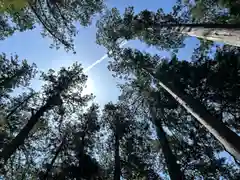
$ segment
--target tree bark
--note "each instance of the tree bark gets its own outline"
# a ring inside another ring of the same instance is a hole
[[[156,114],[153,108],[151,106],[150,108],[150,112],[152,119],[153,124],[155,125],[158,138],[159,142],[161,146],[162,150],[166,163],[170,178],[172,179],[170,180],[181,180],[185,179],[183,172],[181,172],[180,166],[181,165],[177,164],[177,159],[175,155],[173,153],[169,145],[166,134],[163,128],[162,127],[161,120],[156,117]]]
[[[224,28],[220,29],[216,28],[205,28],[201,27],[195,28],[189,28],[183,27],[178,30],[178,31],[189,36],[195,37],[203,39],[208,39],[206,40],[214,41],[222,43],[227,44],[234,46],[240,47],[240,29],[228,29]]]
[[[175,80],[171,78],[169,79],[162,78],[162,80],[150,69],[143,68],[144,71],[148,73],[155,79],[159,81],[159,85],[165,90],[181,105],[207,129],[225,148],[235,159],[239,161],[240,159],[240,137],[230,129],[220,120],[211,115],[203,104],[190,95],[183,92],[178,91],[178,90],[174,85],[172,82]]]
[[[43,106],[33,115],[31,117],[28,122],[15,138],[7,145],[5,146],[0,155],[0,160],[3,160],[4,162],[5,163],[18,148],[23,144],[25,140],[28,136],[29,132],[31,131],[34,126],[38,121],[41,116],[43,116],[44,112],[51,108],[51,102],[53,101],[52,97],[48,99],[47,103]]]
[[[116,130],[114,131],[117,131],[113,134],[115,134],[115,163],[114,176],[114,180],[120,180],[121,173],[120,166],[120,161],[119,148],[120,144],[119,141],[120,137],[119,139],[119,133],[118,131],[119,123],[117,118],[116,123]]]
[[[207,128],[212,135],[223,145],[228,152],[238,160],[240,160],[240,137],[226,126],[221,120],[219,120],[210,114],[203,104],[202,104],[197,100],[195,99],[190,95],[183,92],[178,91],[175,87],[166,81],[162,82],[159,78],[155,77],[153,73],[151,73],[155,78],[159,80],[159,85],[164,89],[171,95],[192,115],[203,125]]]
[[[171,28],[173,31],[190,36],[208,40],[221,43],[228,44],[234,46],[240,47],[240,24],[191,24],[171,23],[161,22],[163,23],[158,23],[150,24],[150,28],[149,26],[148,29],[153,29],[159,31],[163,28]]]
[[[16,111],[30,100],[36,93],[34,93],[30,94],[27,98],[26,96],[26,99],[25,99],[17,105],[16,106],[16,107],[11,110],[8,114],[5,119],[6,119],[6,122],[9,128],[11,134],[13,130],[13,129],[9,121],[8,120]]]

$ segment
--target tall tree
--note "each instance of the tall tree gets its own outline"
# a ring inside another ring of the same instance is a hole
[[[138,179],[142,178],[151,179],[161,179],[154,168],[156,165],[154,159],[156,156],[151,153],[151,140],[150,136],[151,134],[148,128],[148,123],[138,119],[135,115],[133,111],[129,109],[128,105],[121,101],[117,104],[110,103],[105,105],[103,112],[103,122],[106,122],[104,126],[109,133],[107,141],[109,145],[108,152],[110,148],[113,152],[114,165],[113,174],[113,178],[117,179],[121,177],[125,179]],[[108,142],[111,141],[112,145]],[[111,131],[108,130],[111,129]]]
[[[64,145],[65,147],[66,140],[66,136],[64,135],[60,144],[57,148],[55,154],[50,163],[47,167],[47,169],[44,176],[43,175],[43,179],[48,179],[49,172],[50,172],[53,167],[54,164],[59,155],[63,149]]]
[[[27,91],[18,96],[12,97],[14,94],[10,96],[6,102],[5,108],[1,110],[1,116],[4,120],[2,128],[3,128],[1,132],[4,132],[5,136],[1,139],[3,143],[1,150],[9,144],[14,137],[18,134],[22,127],[26,125],[27,121],[33,112],[33,108],[36,108],[40,98],[37,93],[27,92]],[[19,147],[16,152],[12,155],[7,164],[1,169],[1,173],[4,173],[4,177],[8,179],[14,179],[16,178],[23,179],[33,174],[35,166],[36,153],[39,151],[35,151],[36,147],[36,142],[41,142],[41,138],[45,136],[48,126],[42,118],[34,127],[29,134],[28,141],[25,141],[25,144]]]
[[[78,22],[83,26],[87,26],[91,21],[92,16],[100,12],[104,6],[102,0],[92,0],[88,1],[74,0],[69,1],[59,0],[50,0],[42,1],[38,0],[34,1],[26,1],[28,5],[25,5],[21,8],[15,6],[15,2],[18,0],[14,0],[8,7],[3,9],[0,13],[0,19],[1,23],[0,27],[0,40],[11,35],[16,31],[23,31],[35,28],[37,24],[43,27],[43,31],[41,34],[44,36],[48,36],[53,39],[53,45],[57,46],[62,45],[68,50],[73,50],[73,39],[77,33],[77,27],[75,23]]]
[[[76,84],[78,83],[82,85],[86,80],[86,76],[82,74],[82,69],[80,65],[76,64],[75,63],[72,67],[67,69],[63,68],[59,71],[58,75],[54,74],[54,71],[49,71],[48,75],[43,73],[42,77],[46,82],[47,80],[49,84],[44,86],[44,93],[45,103],[34,113],[32,115],[25,126],[23,128],[18,134],[9,144],[4,147],[1,153],[1,158],[5,163],[9,158],[17,149],[17,148],[23,144],[25,139],[28,137],[29,133],[37,122],[38,122],[40,117],[46,112],[51,109],[55,107],[57,107],[61,110],[62,108],[63,100],[69,101],[72,97],[69,96],[69,92],[71,92]],[[84,99],[80,99],[84,101],[81,103],[85,103]]]
[[[239,55],[239,49],[232,48],[229,46],[224,46],[221,48],[217,48],[217,50],[213,57],[206,55],[200,55],[200,57],[192,62],[184,61],[180,61],[175,57],[170,61],[165,61],[159,69],[159,77],[164,74],[160,73],[161,72],[168,74],[168,77],[173,76],[170,74],[174,74],[175,82],[179,90],[183,91],[197,99],[203,103],[206,108],[212,113],[216,115],[221,121],[225,122],[232,129],[238,133],[238,116],[235,114],[238,113],[239,105],[239,94],[236,88],[239,88],[238,82],[239,80],[239,74],[237,73],[239,69],[239,63],[238,59]]]
[[[153,57],[149,54],[146,53],[144,54],[136,50],[134,51],[128,48],[118,53],[120,54],[116,57],[119,61],[114,61],[110,66],[111,70],[115,71],[119,74],[123,73],[127,74],[131,73],[135,74],[139,74],[144,72],[149,75],[149,74],[156,80],[157,80],[161,87],[162,87],[167,91],[190,113],[202,124],[213,134],[236,159],[239,159],[240,152],[240,148],[238,143],[239,136],[228,128],[223,122],[219,121],[216,117],[212,116],[203,104],[199,101],[195,99],[189,94],[187,94],[179,88],[180,83],[175,77],[173,73],[171,76],[167,76],[163,75],[161,77],[160,74],[164,74],[164,69],[155,70],[156,65],[153,64],[153,62],[164,62],[161,58],[157,56]],[[165,67],[164,63],[160,63],[157,67]]]
[[[158,155],[152,151],[153,145],[152,146],[151,130],[149,127],[149,123],[141,120],[142,121],[135,121],[133,124],[134,128],[132,128],[130,133],[129,134],[124,136],[122,145],[121,149],[122,155],[121,161],[122,169],[122,175],[124,179],[158,179],[162,179],[160,175],[158,174],[159,162],[155,160],[157,159]]]
[[[145,75],[143,76],[139,75],[136,79],[132,80],[131,86],[132,90],[137,91],[137,93],[140,93],[137,101],[141,98],[143,104],[142,105],[144,109],[149,109],[147,115],[156,128],[156,133],[165,159],[169,174],[171,179],[185,179],[179,164],[177,164],[177,159],[172,150],[168,141],[166,132],[165,131],[162,124],[164,116],[163,113],[163,106],[159,96],[158,93],[155,93],[149,82],[150,82],[148,78],[147,79]],[[128,99],[135,94],[133,91],[132,93],[130,89],[127,89],[128,84],[127,86],[122,86],[123,90],[122,98],[126,99],[128,102],[127,98]],[[165,105],[166,107],[167,105],[167,101]],[[132,102],[135,104],[136,102]]]
[[[157,113],[154,104],[150,103],[149,104],[149,109],[151,116],[151,118],[156,127],[156,130],[159,141],[161,145],[163,154],[167,165],[169,174],[171,179],[185,179],[184,176],[184,175],[181,171],[180,165],[178,164],[177,163],[177,159],[170,147],[167,137],[167,135],[162,126],[161,122],[162,120],[157,117]],[[161,112],[159,113],[163,113],[163,111],[164,110],[160,109]],[[155,98],[159,98],[159,97],[155,95]],[[163,118],[163,117],[164,116],[160,117]],[[158,106],[159,108],[159,105]]]
[[[124,115],[122,112],[121,107],[118,107],[112,104],[106,104],[104,110],[104,114],[103,118],[106,118],[106,123],[107,121],[110,128],[108,129],[112,129],[114,146],[114,162],[115,160],[114,167],[114,175],[113,179],[116,180],[120,180],[121,174],[120,155],[120,141],[122,137],[126,127],[126,123],[124,121]]]
[[[29,109],[30,112],[31,110],[32,109],[28,107],[30,101],[35,97],[36,97],[37,93],[32,90],[29,91],[31,92],[25,92],[21,94],[16,97],[8,97],[8,100],[3,104],[4,108],[2,108],[1,114],[2,120],[1,118],[2,124],[0,125],[4,127],[4,133],[5,131],[8,135],[8,138],[12,138],[13,134],[17,132],[19,127],[19,126],[23,125],[24,121],[22,119],[19,114],[21,111]]]
[[[57,145],[57,150],[53,150],[53,156],[50,161],[46,157],[46,161],[51,163],[43,163],[47,165],[46,171],[43,171],[39,174],[41,179],[52,178],[74,178],[81,179],[83,178],[88,179],[93,178],[97,178],[101,176],[100,169],[101,169],[98,164],[95,160],[93,156],[94,148],[94,144],[96,140],[96,134],[99,130],[99,125],[98,106],[93,103],[85,113],[81,113],[79,107],[76,107],[76,119],[73,119],[72,114],[67,115],[63,118],[70,118],[71,121],[67,120],[63,122],[62,127],[59,133],[63,137],[56,137],[60,140],[61,138],[61,143]],[[73,120],[77,122],[72,123]]]
[[[224,177],[230,179],[234,177],[234,172],[239,170],[233,169],[234,166],[226,164],[225,159],[214,155],[224,150],[221,146],[202,125],[198,124],[182,107],[177,104],[173,98],[158,85],[153,85],[152,90],[145,88],[149,87],[148,75],[143,73],[139,75],[137,79],[133,79],[128,83],[121,86],[123,93],[121,98],[130,106],[133,112],[142,112],[147,114],[146,121],[149,121],[149,113],[147,110],[149,107],[148,101],[152,99],[153,104],[151,107],[158,110],[156,114],[158,119],[155,121],[156,127],[156,137],[158,134],[159,140],[159,147],[156,149],[159,153],[159,150],[163,149],[164,142],[163,133],[165,132],[168,144],[172,150],[172,153],[175,154],[177,160],[186,179],[189,179],[199,177],[209,178]],[[170,169],[166,170],[166,174],[171,173]],[[169,151],[165,154],[168,155],[171,151]],[[175,168],[172,173],[177,170]],[[167,145],[165,141],[165,147]],[[210,144],[207,147],[206,144]],[[172,161],[168,162],[171,164]]]
[[[118,44],[122,39],[129,40],[133,39],[137,39],[144,42],[149,45],[154,46],[162,50],[171,50],[180,48],[184,47],[184,42],[185,38],[189,36],[193,36],[213,41],[221,42],[235,46],[239,46],[238,38],[239,40],[239,25],[234,24],[200,23],[196,23],[192,20],[190,15],[181,15],[182,12],[178,8],[174,8],[172,12],[167,14],[161,8],[156,12],[145,10],[137,14],[134,13],[134,7],[128,7],[124,13],[122,17],[120,12],[115,8],[106,12],[98,22],[97,25],[98,29],[97,34],[97,42],[102,45],[106,47],[110,50],[114,49],[116,43]]]

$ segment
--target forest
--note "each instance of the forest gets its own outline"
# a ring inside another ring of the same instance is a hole
[[[169,13],[163,10],[160,2],[157,12],[147,9],[139,11],[129,5],[123,13],[116,7],[110,8],[105,0],[0,0],[0,42],[4,41],[18,33],[32,31],[37,27],[41,27],[41,36],[52,40],[50,47],[57,51],[61,48],[70,53],[77,53],[74,41],[80,31],[78,26],[89,27],[94,17],[98,16],[94,25],[97,29],[95,43],[105,48],[109,55],[108,69],[114,78],[122,80],[118,85],[120,92],[117,102],[109,102],[102,106],[94,102],[95,96],[92,92],[83,93],[88,78],[81,63],[77,62],[68,67],[63,66],[60,70],[49,69],[45,72],[38,68],[36,63],[31,63],[15,54],[0,53],[0,180],[7,180],[169,180],[201,179],[208,180],[240,180],[240,0],[177,0]],[[160,51],[164,50],[170,53],[169,57],[151,53],[136,48],[123,46],[124,42],[136,40]],[[178,55],[179,50],[186,46],[185,40],[190,37],[198,38],[199,44],[193,51],[189,59],[181,59]],[[39,77],[43,84],[38,92],[31,86],[31,81]],[[15,94],[16,90],[23,87],[25,91]]]

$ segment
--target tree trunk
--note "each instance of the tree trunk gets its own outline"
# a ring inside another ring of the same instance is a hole
[[[5,146],[0,155],[0,160],[4,160],[5,163],[11,156],[19,147],[20,146],[24,143],[24,141],[28,136],[29,132],[31,131],[34,126],[38,121],[41,116],[43,116],[44,112],[45,112],[52,107],[50,103],[52,102],[52,98],[50,98],[45,105],[40,108],[34,115],[32,115],[28,122],[15,138],[7,145]]]
[[[85,138],[87,127],[87,125],[84,129],[83,133],[81,137],[81,144],[79,148],[75,150],[80,151],[78,152],[79,156],[78,154],[79,160],[78,158],[79,162],[79,167],[81,167],[80,170],[79,169],[81,175],[85,174],[84,173],[84,170],[83,169],[85,161],[84,158],[86,154],[85,153]]]
[[[31,94],[25,99],[17,105],[16,106],[16,107],[11,110],[5,118],[7,125],[10,131],[10,134],[12,134],[13,129],[9,121],[8,120],[17,110],[18,109],[23,106],[23,105],[29,101],[29,99],[30,99],[36,94],[34,93]]]
[[[156,117],[156,114],[152,107],[150,107],[150,112],[152,119],[153,124],[155,125],[158,138],[159,142],[161,146],[162,150],[166,163],[170,178],[172,179],[170,180],[181,180],[185,179],[184,176],[184,175],[181,171],[180,166],[181,165],[177,164],[177,159],[175,155],[173,153],[169,145],[169,143],[167,139],[166,134],[163,128],[162,127],[161,120]]]
[[[119,139],[118,126],[119,128],[118,118],[116,124],[115,140],[115,163],[114,176],[114,180],[120,180],[121,173],[120,166],[120,161],[119,148],[120,144],[119,141],[120,137]]]
[[[195,37],[221,43],[228,44],[234,46],[240,47],[240,24],[189,24],[171,23],[167,23],[164,22],[160,23],[150,24],[151,27],[147,27],[150,29],[152,28],[156,30],[161,30],[161,28],[172,28],[173,31],[188,35],[189,36]]]
[[[153,78],[159,81],[159,85],[165,90],[180,104],[194,117],[204,126],[205,126],[210,133],[225,147],[226,151],[228,151],[236,160],[240,160],[240,137],[230,129],[220,120],[219,120],[210,114],[203,104],[197,100],[193,98],[190,94],[187,94],[183,92],[178,91],[178,90],[171,81],[173,81],[174,83],[174,79],[165,79],[164,77],[162,81],[158,76],[156,76],[152,69],[141,68],[146,72],[149,73]]]
[[[16,107],[12,109],[6,117],[5,119],[7,119],[5,120],[9,119],[9,117],[11,117],[17,110],[18,109],[21,107],[31,99],[36,93],[32,93],[27,97],[23,100],[23,101],[16,105]]]
[[[183,27],[179,29],[179,32],[185,34],[189,36],[195,37],[212,41],[226,44],[234,46],[240,47],[240,29],[225,29],[209,28],[205,28],[201,27],[197,28],[189,28]]]
[[[217,119],[209,113],[205,106],[195,99],[192,96],[179,91],[172,84],[170,87],[170,84],[166,82],[168,81],[162,82],[156,76],[155,78],[159,80],[159,85],[163,88],[170,94],[191,114],[203,125],[208,129],[210,133],[212,133],[214,137],[220,141],[220,142],[230,154],[231,154],[238,160],[240,160],[240,137],[235,133],[228,128],[222,121]],[[170,89],[165,85],[167,85],[172,89]],[[152,75],[154,76],[153,72]]]
[[[52,160],[51,161],[50,165],[47,167],[47,170],[44,176],[43,180],[47,180],[49,172],[50,172],[53,166],[53,165],[55,162],[60,152],[61,152],[65,142],[65,136],[64,136],[61,143],[57,149],[57,150]]]

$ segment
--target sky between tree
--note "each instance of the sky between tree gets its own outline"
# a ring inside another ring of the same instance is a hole
[[[18,59],[27,59],[29,63],[35,62],[41,71],[46,71],[50,68],[57,70],[63,66],[67,67],[76,61],[82,63],[84,68],[86,68],[105,55],[107,51],[105,48],[101,47],[95,43],[95,39],[96,29],[95,24],[97,17],[95,17],[91,26],[86,28],[80,28],[79,34],[76,38],[75,43],[77,53],[75,55],[71,52],[67,53],[64,49],[60,48],[59,50],[49,48],[51,41],[49,38],[42,38],[40,32],[41,31],[40,26],[33,30],[20,33],[16,33],[12,36],[3,41],[0,41],[0,51],[4,52],[8,55],[15,53],[21,58]],[[95,101],[99,103],[101,106],[110,101],[116,102],[120,91],[116,88],[117,80],[113,78],[107,68],[108,58],[107,58],[86,73],[89,77],[88,86],[84,91],[87,93],[92,92],[96,97]],[[127,6],[135,6],[136,13],[144,9],[152,10],[154,11],[162,7],[166,12],[170,11],[172,6],[175,4],[176,0],[160,1],[162,0],[151,0],[151,2],[135,0],[108,0],[107,3],[108,7],[117,7],[122,13]],[[194,38],[188,38],[186,41],[186,47],[179,52],[180,59],[187,59],[191,56],[191,52],[198,42],[198,40]],[[145,45],[137,41],[131,41],[126,45],[155,54],[156,53],[165,56],[170,55],[166,52],[160,51]],[[32,88],[39,90],[42,83],[35,79],[32,83]]]

